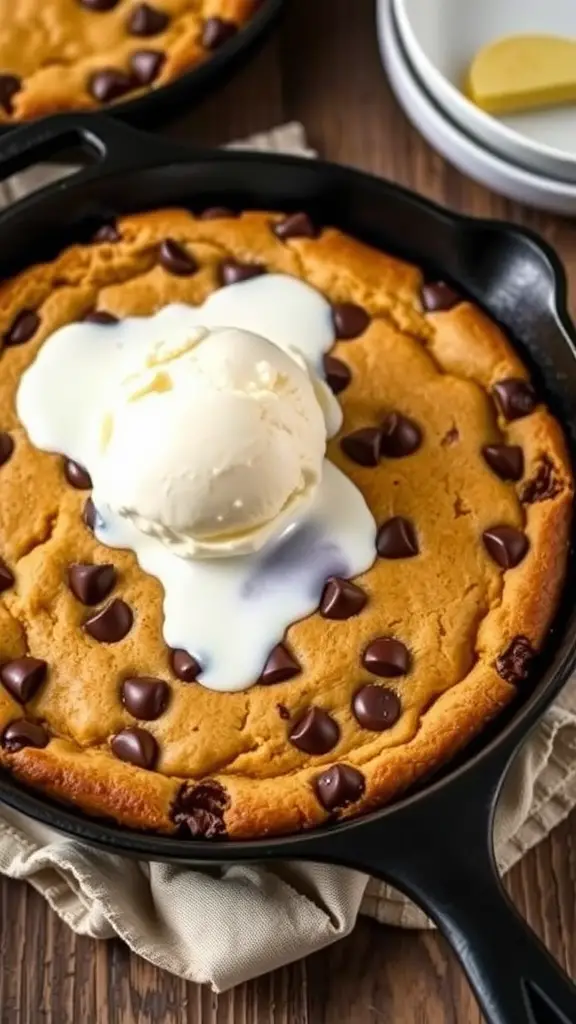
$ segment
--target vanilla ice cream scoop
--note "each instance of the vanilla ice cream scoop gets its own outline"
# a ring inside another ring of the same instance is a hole
[[[304,514],[315,497],[321,479],[331,410],[325,388],[300,357],[295,358],[261,336],[243,329],[196,327],[185,341],[152,342],[140,356],[140,366],[122,381],[101,420],[97,456],[91,461],[95,507],[107,507],[186,557],[212,557],[253,552]]]

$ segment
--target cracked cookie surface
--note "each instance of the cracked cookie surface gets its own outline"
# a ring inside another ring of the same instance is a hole
[[[315,231],[308,220],[266,213],[192,215],[184,211],[169,210],[123,218],[91,245],[72,247],[51,263],[33,268],[0,287],[1,376],[0,381],[0,554],[8,576],[0,599],[0,731],[4,737],[1,760],[22,779],[95,814],[106,814],[129,826],[196,835],[247,837],[299,829],[320,822],[330,813],[355,814],[389,800],[447,759],[514,697],[545,634],[559,596],[566,560],[573,489],[561,428],[531,389],[525,368],[499,327],[444,285],[424,283],[419,270],[329,228]],[[347,589],[340,581],[323,599],[323,611],[293,625],[264,671],[265,681],[241,693],[212,692],[194,681],[196,667],[167,649],[162,636],[162,587],[139,569],[132,554],[99,546],[85,520],[89,484],[60,457],[33,449],[15,413],[17,382],[47,336],[60,326],[90,315],[148,315],[170,302],[198,304],[225,281],[254,266],[303,278],[331,301],[338,338],[326,367],[345,414],[341,432],[329,443],[328,456],[360,487],[379,527],[375,563]],[[167,248],[194,268],[185,275],[166,268]],[[79,573],[77,567],[111,566],[115,572]],[[28,658],[47,663],[44,671],[24,661]]]

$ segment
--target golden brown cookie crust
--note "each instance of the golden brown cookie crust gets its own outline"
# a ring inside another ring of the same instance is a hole
[[[132,77],[131,57],[139,51],[153,51],[162,55],[163,61],[158,73],[149,84],[142,85],[135,78],[124,93],[110,99],[127,100],[167,84],[211,57],[221,43],[208,46],[203,43],[204,26],[209,19],[218,18],[238,30],[243,27],[260,5],[260,0],[149,0],[149,5],[168,16],[168,22],[161,30],[144,35],[134,35],[126,28],[134,10],[141,6],[142,0],[118,0],[110,10],[97,10],[79,0],[47,0],[42,5],[30,0],[21,0],[16,7],[10,0],[0,0],[0,18],[4,27],[0,43],[0,123],[26,121],[53,113],[75,110],[101,109],[102,105],[91,93],[89,83],[92,75],[110,68]],[[11,95],[1,81],[5,75],[16,76],[22,86]],[[220,38],[226,42],[225,31]]]
[[[1,467],[0,552],[17,582],[0,596],[0,661],[28,654],[48,661],[48,679],[24,709],[0,686],[0,732],[21,716],[45,723],[52,738],[44,749],[0,750],[1,761],[21,779],[92,814],[103,814],[132,827],[174,832],[173,807],[184,780],[191,788],[207,778],[224,786],[227,805],[223,817],[228,836],[239,838],[293,831],[327,819],[313,786],[318,774],[337,763],[355,767],[365,779],[364,795],[339,813],[349,816],[383,804],[447,760],[515,696],[518,678],[502,658],[518,636],[539,648],[557,604],[566,564],[573,491],[569,460],[561,428],[541,403],[522,419],[506,420],[490,395],[495,382],[528,375],[502,331],[475,306],[461,301],[445,312],[423,313],[420,270],[329,228],[315,238],[278,239],[272,229],[283,215],[253,212],[205,221],[179,209],[121,218],[118,241],[72,247],[50,264],[34,267],[0,287],[0,335],[4,337],[23,308],[37,310],[41,325],[27,344],[5,348],[0,359],[0,430],[10,431],[16,446],[10,459]],[[48,334],[96,307],[118,315],[147,314],[172,301],[199,303],[219,284],[218,270],[226,257],[304,278],[334,303],[357,302],[372,316],[368,328],[354,340],[337,342],[331,353],[349,365],[353,379],[339,397],[344,413],[343,431],[329,444],[329,456],[361,488],[378,524],[399,514],[416,524],[421,554],[409,560],[380,558],[356,582],[369,596],[359,616],[334,622],[316,614],[290,627],[285,640],[303,669],[297,677],[272,686],[257,685],[241,693],[221,693],[175,679],[162,635],[161,586],[141,571],[131,553],[101,547],[80,519],[87,492],[74,491],[65,480],[61,458],[32,449],[13,407],[18,380]],[[69,563],[113,561],[119,576],[114,592],[134,609],[134,627],[120,644],[98,644],[80,628],[88,613],[64,584]],[[347,459],[338,441],[359,427],[378,424],[391,409],[413,418],[423,430],[423,445],[412,455],[365,468]],[[169,681],[172,699],[157,721],[138,723],[122,706],[118,692],[123,676],[148,675]],[[333,715],[340,728],[340,741],[328,754],[311,757],[288,742],[290,725],[312,704]],[[358,687],[371,681],[398,694],[403,712],[393,727],[378,733],[359,726],[350,706]],[[379,679],[361,666],[361,654],[372,639],[389,634],[403,641],[412,655],[412,669],[399,679]],[[155,736],[160,752],[157,770],[149,771],[120,762],[108,748],[113,733],[141,724]],[[486,553],[481,532],[500,523],[524,530],[531,545],[520,565],[504,572]],[[519,445],[526,465],[518,484],[501,480],[481,457],[483,444]],[[179,241],[197,261],[198,271],[187,278],[170,275],[158,262],[158,247],[166,237]]]

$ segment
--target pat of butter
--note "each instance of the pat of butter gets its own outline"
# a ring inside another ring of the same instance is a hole
[[[576,102],[576,41],[554,36],[527,35],[507,37],[489,44],[476,55],[469,70],[466,92],[475,104],[490,113],[509,113],[572,102]]]

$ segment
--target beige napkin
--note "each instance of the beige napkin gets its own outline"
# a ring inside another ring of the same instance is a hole
[[[237,866],[210,872],[134,862],[88,848],[5,808],[0,811],[0,871],[14,878],[27,879],[48,901],[54,910],[78,933],[98,938],[121,937],[132,950],[159,966],[193,981],[209,983],[218,992],[318,950],[352,930],[359,912],[374,916],[381,922],[408,927],[430,927],[424,915],[395,890],[351,870],[329,866],[289,863],[273,868]],[[576,682],[574,678],[524,747],[508,776],[497,816],[497,852],[501,867],[505,871],[576,807]],[[314,155],[307,147],[302,127],[291,123],[240,145]],[[33,170],[0,187],[0,201],[8,202],[64,172],[52,167]]]

